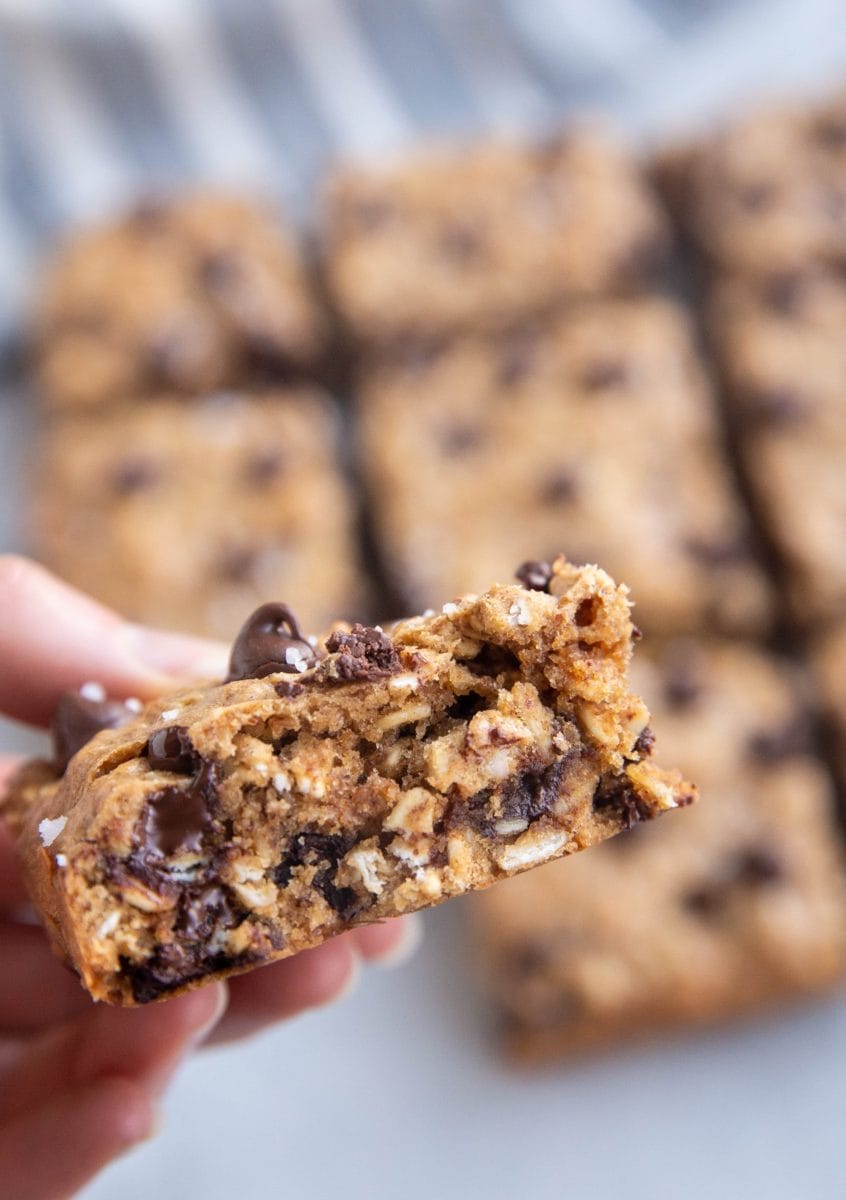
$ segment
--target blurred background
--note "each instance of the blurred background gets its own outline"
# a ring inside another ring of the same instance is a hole
[[[202,384],[120,382],[106,395],[64,385],[69,377],[94,378],[115,327],[90,322],[84,297],[126,314],[121,352],[136,349],[126,290],[156,291],[157,256],[135,277],[137,225],[118,244],[85,243],[40,286],[54,244],[76,224],[106,227],[146,198],[189,187],[268,197],[286,216],[285,247],[266,252],[291,293],[314,293],[325,361],[261,364],[276,392],[314,378],[334,396],[328,430],[303,401],[302,432],[272,429],[281,447],[303,436],[298,492],[309,502],[284,531],[285,550],[244,569],[241,545],[224,544],[230,578],[196,626],[227,634],[268,586],[352,594],[349,571],[363,578],[358,612],[373,615],[432,597],[390,568],[405,554],[439,561],[444,515],[390,476],[377,438],[359,433],[372,412],[396,412],[437,384],[448,407],[488,400],[460,356],[498,336],[480,321],[433,382],[378,338],[338,283],[341,205],[327,219],[320,197],[338,163],[400,164],[424,143],[505,135],[528,143],[598,117],[622,144],[623,168],[676,229],[673,294],[685,293],[692,332],[644,334],[647,391],[710,338],[704,384],[679,369],[679,410],[694,412],[683,446],[728,446],[725,470],[755,533],[749,557],[771,597],[714,614],[670,606],[670,626],[711,653],[714,634],[729,634],[765,663],[759,691],[755,667],[713,672],[707,729],[729,738],[739,725],[755,740],[755,717],[779,694],[778,720],[790,724],[794,707],[818,730],[813,667],[846,613],[846,600],[819,587],[820,561],[794,572],[785,516],[760,482],[741,428],[746,383],[731,374],[742,355],[716,322],[702,321],[716,287],[771,288],[770,268],[715,249],[707,222],[676,206],[673,222],[651,189],[653,158],[777,100],[802,120],[844,86],[846,21],[833,0],[199,0],[0,0],[0,547],[38,553],[69,577],[117,603],[107,564],[126,563],[127,594],[139,596],[135,552],[205,476],[195,461],[172,492],[127,509],[81,482],[115,457],[120,422],[143,409],[145,392],[250,391],[256,380],[226,370]],[[599,1030],[594,1054],[561,1055],[580,960],[571,935],[597,922],[596,881],[617,878],[606,860],[562,898],[553,882],[515,899],[516,926],[503,944],[497,911],[462,900],[426,915],[428,938],[416,961],[394,974],[371,971],[349,1001],[285,1026],[246,1046],[200,1055],[174,1085],[160,1138],[106,1171],[85,1197],[346,1195],[354,1198],[551,1197],[841,1197],[846,1159],[841,1131],[846,1045],[841,867],[818,844],[837,840],[831,806],[838,754],[814,736],[787,754],[800,804],[772,800],[784,756],[714,774],[715,803],[743,809],[742,837],[769,839],[752,872],[754,886],[785,876],[790,906],[764,895],[738,900],[710,942],[668,921],[671,967],[654,971],[622,944],[632,930],[611,925],[603,958],[625,982],[616,1010],[607,984],[584,983],[579,1002]],[[643,684],[669,725],[661,757],[707,763],[694,711],[686,717],[647,672]],[[843,344],[841,292],[796,319],[823,341],[797,341],[802,364]],[[846,236],[841,222],[832,255],[810,239],[778,272],[842,276]],[[576,314],[554,310],[563,363],[534,411],[545,422],[550,401],[572,413],[564,384]],[[207,584],[206,547],[219,551],[220,490],[192,527],[188,556]],[[822,387],[835,447],[846,429],[846,370],[840,355]],[[239,414],[215,451],[225,463],[265,445]],[[267,238],[239,216],[220,241],[264,262]],[[173,244],[217,248],[214,220],[179,217]],[[444,504],[466,506],[464,531],[473,538],[473,466],[460,466]],[[237,363],[245,299],[214,309]],[[645,602],[647,656],[660,656],[665,609]],[[551,553],[548,513],[526,529],[526,557]],[[709,186],[727,166],[718,148],[693,180],[707,212]],[[625,314],[607,316],[610,344],[641,354]],[[325,565],[337,547],[355,540],[362,503],[368,527],[343,571]],[[38,750],[39,737],[0,722],[4,748]],[[446,170],[450,217],[464,214],[464,183]],[[514,1024],[527,1035],[535,1067],[514,1065]],[[159,454],[157,430],[135,414],[139,443]],[[614,288],[587,299],[600,320],[619,299]],[[151,603],[132,617],[191,625]],[[749,142],[749,161],[780,162],[759,140]],[[206,435],[187,423],[176,437],[177,452]],[[160,594],[172,563],[141,581]],[[808,837],[814,848],[793,865],[789,846]],[[309,281],[313,261],[330,262],[315,290]],[[323,528],[312,524],[322,506],[341,516]],[[820,992],[770,1014],[768,1002]],[[293,504],[281,481],[272,498],[279,511]],[[675,837],[655,859],[686,856]],[[566,514],[560,517],[561,549],[574,541]],[[797,614],[807,597],[816,614],[809,628]],[[369,295],[366,245],[357,277]],[[783,246],[784,221],[773,236],[773,262]],[[663,566],[644,549],[645,577]],[[732,160],[738,176],[746,159],[743,141]],[[638,283],[638,312],[653,302]],[[657,436],[666,419],[647,408]],[[522,944],[533,964],[513,966]],[[834,179],[846,197],[846,162]],[[701,840],[726,849],[706,825]]]

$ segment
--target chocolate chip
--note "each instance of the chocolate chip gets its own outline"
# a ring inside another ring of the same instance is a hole
[[[513,386],[531,374],[535,367],[538,355],[538,336],[536,330],[522,329],[506,335],[500,345],[496,375],[497,386],[507,388]]]
[[[326,647],[330,654],[338,656],[325,664],[328,678],[343,681],[370,681],[389,676],[400,670],[401,665],[399,657],[390,638],[381,630],[355,623],[348,632],[334,631],[326,641]]]
[[[800,717],[794,717],[782,728],[762,730],[751,735],[747,741],[747,753],[754,762],[764,766],[776,765],[792,757],[809,754],[811,738],[807,722]]]
[[[134,1000],[141,1005],[158,999],[194,980],[219,972],[247,965],[253,958],[249,951],[235,956],[219,952],[210,954],[198,944],[185,946],[176,941],[157,946],[149,959],[142,963],[135,963],[125,957],[120,959],[121,974],[130,982]]]
[[[784,315],[795,315],[801,308],[801,304],[806,286],[806,277],[799,271],[783,271],[772,276],[764,283],[763,294],[765,303],[773,310]]]
[[[646,726],[641,732],[634,744],[633,749],[635,752],[645,757],[650,755],[655,743],[655,735],[649,726]]]
[[[328,834],[302,833],[292,838],[285,857],[274,871],[274,880],[279,887],[287,887],[295,868],[302,866],[317,866],[311,885],[323,897],[327,904],[345,920],[349,919],[367,903],[351,887],[339,887],[334,881],[339,861],[354,844],[355,837],[339,834]]]
[[[205,886],[195,893],[188,891],[174,927],[189,941],[207,941],[218,928],[233,928],[238,922],[238,918],[223,887],[216,885]]]
[[[287,699],[294,698],[302,694],[305,690],[302,684],[285,681],[279,681],[274,684],[274,689],[279,697]]]
[[[538,494],[540,503],[549,507],[573,503],[578,494],[578,487],[574,473],[564,470],[557,470],[549,474],[541,483]]]
[[[607,358],[595,360],[587,365],[581,376],[581,383],[586,390],[592,392],[604,391],[624,384],[628,377],[628,369],[625,363],[619,360]]]
[[[542,592],[548,592],[553,575],[552,566],[547,562],[530,560],[521,564],[515,572],[515,577],[525,588]]]
[[[785,875],[784,865],[780,856],[771,848],[759,846],[747,849],[738,856],[735,871],[737,882],[747,886],[759,886],[782,881]]]
[[[743,398],[743,416],[744,424],[753,429],[781,429],[801,424],[808,419],[809,411],[807,404],[798,393],[788,388],[759,390],[747,393]]]
[[[268,447],[251,456],[244,465],[243,478],[248,485],[258,489],[263,488],[274,482],[283,474],[285,467],[285,457],[280,449],[273,447]]]
[[[609,811],[615,814],[621,822],[624,829],[629,830],[640,821],[651,819],[656,814],[636,794],[626,777],[599,781],[593,799],[593,808],[597,811]]]
[[[287,605],[272,602],[263,605],[250,616],[241,629],[233,645],[226,682],[251,678],[260,678],[277,672],[296,673],[314,666],[318,657],[313,647],[303,636],[295,617]]]
[[[118,495],[123,497],[149,490],[158,483],[162,475],[161,464],[156,462],[151,459],[138,456],[127,458],[119,462],[111,478],[112,490]]]
[[[741,206],[751,212],[759,212],[769,206],[776,196],[776,189],[773,183],[763,181],[749,184],[739,189],[737,193],[737,200]]]
[[[467,264],[480,257],[484,246],[484,241],[478,229],[468,224],[454,223],[443,229],[439,239],[439,248],[445,256],[462,264]]]
[[[213,566],[213,571],[216,578],[231,583],[249,583],[255,580],[256,569],[260,558],[260,553],[255,547],[243,546],[231,546],[223,549]]]
[[[105,699],[101,701],[89,699],[76,692],[66,692],[60,696],[53,717],[51,729],[56,768],[60,772],[64,772],[73,756],[98,733],[103,730],[120,728],[134,718],[136,713],[120,701]]]
[[[144,850],[167,857],[179,850],[196,851],[200,848],[202,837],[210,821],[212,803],[216,797],[218,769],[215,763],[204,762],[187,788],[170,786],[148,796],[144,825]]]
[[[703,538],[693,537],[685,539],[684,546],[688,553],[704,566],[715,568],[730,566],[745,561],[750,553],[749,539],[745,532],[739,532],[733,535],[719,539],[708,540]]]
[[[498,791],[491,788],[484,789],[462,802],[453,803],[445,819],[449,828],[471,827],[486,837],[497,837],[497,825],[503,821],[524,821],[531,823],[551,810],[558,796],[560,781],[569,759],[565,757],[543,767],[531,767],[503,784]]]
[[[200,757],[193,745],[187,730],[184,726],[169,726],[156,731],[150,736],[146,749],[146,753],[150,767],[180,773],[192,773],[199,767]]]
[[[476,425],[465,423],[457,423],[442,431],[440,438],[440,442],[443,454],[448,457],[460,457],[479,446],[483,440],[482,430]]]
[[[682,898],[682,904],[690,912],[697,916],[710,918],[719,914],[730,902],[739,889],[752,890],[769,887],[782,882],[786,875],[783,861],[778,854],[768,847],[754,846],[742,850],[725,864],[722,871],[718,876],[685,894]]]

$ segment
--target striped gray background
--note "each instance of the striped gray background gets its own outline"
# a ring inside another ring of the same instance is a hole
[[[34,262],[60,226],[108,212],[144,188],[195,181],[264,188],[279,195],[299,218],[308,218],[315,182],[333,158],[389,151],[418,138],[497,130],[543,129],[580,110],[598,110],[639,135],[675,130],[724,107],[739,93],[818,84],[841,74],[846,66],[846,16],[842,0],[0,0],[0,341],[7,342],[25,310]]]

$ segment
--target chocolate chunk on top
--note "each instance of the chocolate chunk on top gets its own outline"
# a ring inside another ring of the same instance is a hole
[[[552,576],[552,568],[550,563],[532,560],[521,563],[515,572],[516,579],[528,589],[544,592],[548,591],[549,586]]]
[[[395,674],[400,668],[400,660],[391,640],[383,631],[377,628],[354,624],[349,632],[337,631],[331,634],[326,643],[327,650],[336,657],[327,664],[327,677],[345,681],[369,681]]]
[[[226,682],[251,678],[259,678],[279,672],[299,673],[315,665],[317,658],[316,650],[304,637],[295,616],[285,604],[271,602],[260,607],[246,621],[234,643]]]
[[[72,757],[98,733],[105,729],[114,729],[128,723],[136,715],[134,710],[123,701],[111,700],[104,696],[100,699],[89,697],[79,692],[66,692],[59,699],[52,722],[51,729],[56,767],[61,772],[65,771]]]

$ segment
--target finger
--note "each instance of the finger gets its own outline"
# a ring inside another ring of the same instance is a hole
[[[39,927],[0,921],[0,959],[3,983],[0,989],[0,1031],[7,1034],[29,1034],[67,1020],[90,1009],[93,1004],[75,978],[58,960],[51,951],[43,931]]]
[[[74,1195],[89,1180],[113,1159],[134,1145],[152,1135],[155,1125],[155,1115],[151,1099],[140,1086],[125,1079],[114,1078],[100,1081],[53,1098],[36,1111],[14,1120],[0,1131],[0,1177],[4,1194],[17,1200],[57,1200]]]
[[[81,1017],[35,1040],[19,1064],[10,1071],[0,1093],[0,1122],[11,1114],[36,1109],[58,1091],[82,1086],[113,1074],[141,1082],[150,1093],[157,1096],[163,1090],[184,1055],[204,1038],[222,1016],[227,998],[226,986],[217,983],[168,1001],[132,1009],[92,1005]]]
[[[367,961],[386,966],[397,966],[409,960],[422,942],[423,922],[420,914],[414,913],[375,924],[362,926],[353,931],[349,936],[353,938],[358,953]]]
[[[0,819],[0,911],[10,911],[27,902],[27,896],[19,870],[12,834],[4,822]]]
[[[102,684],[110,695],[150,697],[168,691],[187,678],[219,677],[226,670],[226,650],[219,643],[151,630],[125,622],[113,612],[60,581],[34,563],[18,556],[0,555],[0,711],[27,722],[47,723],[60,693],[92,679]]]
[[[229,981],[230,999],[226,1015],[209,1039],[209,1044],[219,1044],[248,1036],[277,1021],[290,1018],[309,1009],[321,1006],[339,998],[352,988],[356,978],[358,961],[350,941],[345,937],[331,940],[322,945]]]

